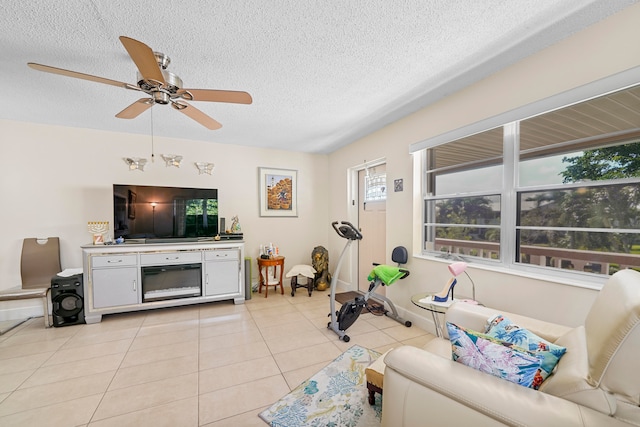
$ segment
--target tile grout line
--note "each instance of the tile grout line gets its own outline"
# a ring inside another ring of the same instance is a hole
[[[90,417],[88,423],[85,425],[89,426],[92,422],[98,410],[103,402],[105,397],[108,392],[110,387],[118,373],[126,357],[141,329],[144,323],[144,321],[147,317],[149,313],[145,313],[140,324],[137,328],[136,333],[132,339],[120,362],[115,370],[113,375],[111,379],[107,385],[99,401]]]
[[[30,379],[39,369],[43,369],[44,365],[59,351],[62,346],[71,340],[72,337],[79,333],[79,330],[73,334],[67,337],[65,337],[66,339],[55,351],[51,351],[51,355],[44,360],[37,368],[34,368],[32,373],[17,387],[9,393],[5,399],[1,403],[0,401],[0,406],[5,402],[10,399],[13,394],[22,391],[38,386],[27,387],[21,389],[20,386]],[[58,404],[70,401],[69,399],[65,401],[59,402],[49,405],[37,406],[33,408],[24,409],[10,414],[4,416],[9,416],[31,411],[41,409]],[[21,330],[26,329],[30,326],[33,321],[33,318],[24,323],[24,327],[19,328],[10,338],[17,335]],[[44,331],[54,327],[52,325]],[[38,352],[33,354],[39,354]]]

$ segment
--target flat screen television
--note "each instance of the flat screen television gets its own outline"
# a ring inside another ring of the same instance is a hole
[[[130,185],[113,184],[114,216],[114,238],[122,237],[126,239],[143,239],[147,241],[196,241],[202,238],[213,237],[218,234],[218,190],[213,189]]]

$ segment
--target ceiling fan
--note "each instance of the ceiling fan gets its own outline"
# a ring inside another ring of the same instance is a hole
[[[105,78],[68,70],[40,64],[29,62],[28,66],[37,70],[91,81],[143,92],[150,96],[136,101],[117,114],[116,118],[133,119],[156,104],[171,104],[172,107],[211,130],[219,129],[222,125],[218,122],[193,106],[185,101],[225,102],[229,103],[252,104],[252,97],[248,92],[206,89],[186,89],[182,87],[182,81],[177,75],[165,70],[170,62],[170,58],[163,53],[155,52],[145,44],[129,37],[119,36],[120,40],[138,68],[137,79],[137,85],[117,81]]]

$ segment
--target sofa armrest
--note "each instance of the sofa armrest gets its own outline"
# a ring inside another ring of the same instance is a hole
[[[382,418],[382,426],[390,427],[428,425],[432,427],[457,425],[510,426],[556,426],[560,427],[581,426],[597,427],[606,426],[622,426],[626,424],[593,410],[559,398],[500,379],[411,346],[404,346],[393,350],[385,358],[385,373]]]
[[[485,332],[487,320],[497,314],[501,314],[507,317],[520,327],[525,328],[539,336],[551,342],[555,342],[560,337],[564,335],[572,329],[570,327],[540,320],[483,306],[461,302],[455,302],[449,308],[445,316],[445,320],[463,327],[480,332]]]

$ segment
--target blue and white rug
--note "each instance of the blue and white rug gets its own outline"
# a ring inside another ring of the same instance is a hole
[[[376,405],[369,405],[365,373],[365,368],[381,355],[378,352],[354,345],[321,370],[259,415],[263,420],[273,427],[343,427],[380,426],[382,403],[380,394],[376,393]]]

